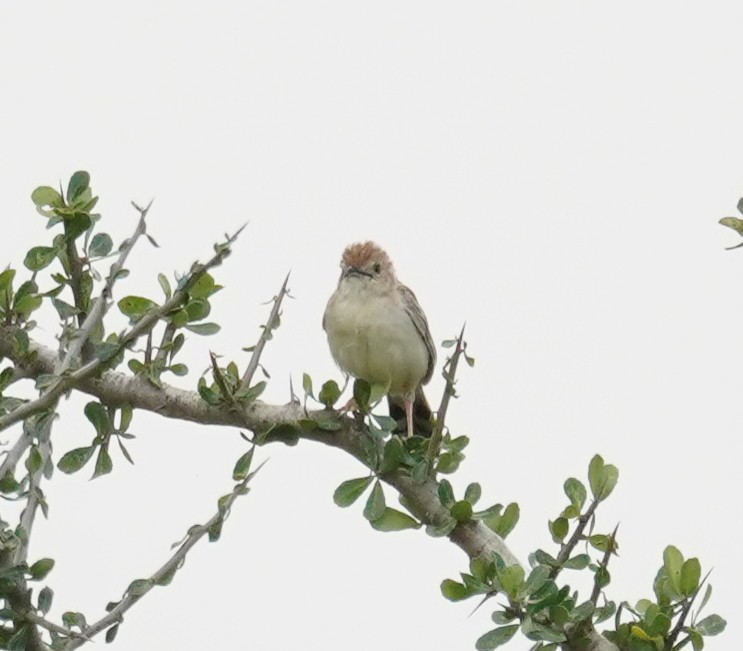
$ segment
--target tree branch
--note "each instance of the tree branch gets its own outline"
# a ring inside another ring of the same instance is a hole
[[[199,278],[210,269],[220,264],[230,252],[229,245],[235,240],[239,232],[229,238],[226,245],[217,246],[217,252],[207,263],[195,265],[182,286],[161,306],[148,311],[139,319],[131,329],[120,337],[112,354],[91,360],[72,373],[60,375],[37,400],[25,403],[6,415],[0,417],[0,431],[38,411],[50,408],[63,393],[93,376],[106,367],[110,359],[133,343],[140,337],[150,332],[158,320],[182,304],[186,300],[188,291]],[[61,370],[62,374],[72,358],[69,350],[62,364]],[[56,364],[47,372],[56,374],[57,370]],[[93,309],[88,319],[92,318],[94,314]],[[15,364],[19,364],[20,360],[14,359]],[[12,355],[3,355],[13,359]],[[82,330],[86,329],[84,324]]]
[[[162,389],[155,387],[142,377],[107,371],[98,378],[88,377],[81,379],[76,385],[78,389],[96,397],[103,403],[112,406],[130,405],[134,408],[153,412],[169,418],[207,424],[235,427],[247,427],[266,443],[277,441],[292,443],[299,439],[314,441],[344,450],[366,465],[366,449],[363,442],[369,435],[350,418],[340,418],[340,430],[330,431],[309,427],[308,422],[315,418],[326,421],[331,412],[324,410],[306,411],[299,403],[277,406],[255,401],[239,410],[231,406],[212,406],[205,402],[197,392],[187,391],[162,383]],[[426,523],[439,523],[449,518],[449,511],[439,502],[437,484],[432,478],[421,484],[415,484],[406,474],[395,472],[384,475],[383,479],[397,490],[409,501],[415,515]],[[471,557],[496,550],[508,564],[517,564],[518,560],[499,536],[479,522],[459,523],[448,537]],[[56,352],[32,341],[29,349],[35,352],[34,359],[27,368],[31,374],[38,375],[46,372],[52,367]],[[12,358],[15,354],[12,348],[12,328],[0,328],[0,354]]]
[[[231,405],[217,406],[207,404],[197,392],[184,390],[162,383],[162,388],[155,387],[144,378],[106,370],[98,377],[82,378],[76,388],[110,406],[129,404],[133,408],[152,412],[168,418],[213,425],[247,428],[255,433],[260,444],[278,441],[291,444],[300,439],[313,441],[343,450],[368,467],[364,442],[369,440],[368,432],[350,418],[339,418],[340,430],[328,431],[309,425],[313,420],[324,421],[335,414],[326,410],[306,411],[300,404],[270,405],[258,400],[238,409]],[[379,477],[398,491],[413,514],[427,524],[441,523],[450,517],[449,511],[439,502],[437,481],[429,477],[421,484],[415,484],[407,474],[396,471]],[[458,524],[447,537],[471,558],[496,551],[508,565],[520,564],[516,556],[499,536],[478,520]],[[53,369],[56,352],[32,341],[29,348],[35,353],[25,369],[34,377]],[[617,647],[594,630],[586,631],[587,651],[616,651]],[[0,327],[0,355],[10,357],[15,363],[22,363],[12,348],[13,327]],[[565,651],[578,648],[565,643]]]
[[[65,651],[71,651],[90,641],[96,635],[102,631],[122,621],[124,613],[128,610],[156,585],[164,585],[169,583],[175,573],[182,565],[188,552],[198,541],[214,527],[223,522],[231,506],[238,497],[247,493],[248,489],[248,484],[265,463],[265,460],[257,469],[246,476],[243,480],[239,482],[220,504],[217,513],[204,524],[192,527],[183,541],[175,552],[158,570],[137,589],[134,595],[131,589],[127,589],[124,597],[109,613],[93,624],[84,628],[81,635],[75,637],[66,644]]]
[[[252,380],[254,374],[258,367],[261,355],[268,340],[271,339],[272,331],[277,327],[281,304],[284,297],[288,294],[287,286],[290,274],[288,273],[277,296],[273,300],[274,304],[266,324],[257,343],[253,348],[251,357],[241,382],[240,388],[248,389]]]

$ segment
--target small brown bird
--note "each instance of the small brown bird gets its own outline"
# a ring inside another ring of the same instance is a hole
[[[337,288],[328,302],[323,319],[323,327],[326,332],[332,356],[343,371],[372,384],[388,386],[389,415],[399,422],[405,417],[408,437],[415,433],[430,437],[432,430],[432,414],[421,387],[431,379],[436,360],[436,353],[426,318],[413,292],[397,280],[392,263],[385,251],[372,242],[350,244],[341,256],[341,274]]]

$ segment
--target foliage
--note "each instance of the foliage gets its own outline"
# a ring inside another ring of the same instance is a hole
[[[473,367],[463,332],[442,344],[450,352],[441,371],[446,384],[430,438],[397,436],[395,419],[375,412],[389,388],[355,380],[350,403],[337,409],[346,387],[331,379],[322,383],[317,393],[309,373],[302,376],[304,399],[271,411],[260,399],[270,377],[259,361],[263,349],[281,323],[282,301],[289,296],[287,275],[255,344],[242,349],[251,355],[245,364],[211,355],[208,369],[196,381],[187,407],[173,400],[168,378],[189,376],[189,369],[178,358],[190,335],[215,335],[221,327],[211,319],[213,296],[222,289],[211,273],[229,254],[239,231],[215,246],[211,260],[193,264],[185,275],[157,275],[162,297],[127,295],[114,300],[115,283],[130,272],[124,267],[129,253],[141,237],[158,246],[146,230],[147,207],[134,206],[140,217],[132,236],[117,245],[99,226],[102,220],[87,171],[73,173],[65,189],[41,185],[30,195],[38,213],[46,220],[48,237],[25,253],[22,267],[0,271],[0,363],[0,431],[21,423],[23,430],[0,464],[0,497],[25,503],[17,526],[0,520],[0,648],[72,650],[104,632],[106,643],[115,640],[125,612],[157,586],[168,586],[190,549],[203,537],[216,542],[235,499],[249,492],[255,447],[278,441],[292,445],[302,438],[326,442],[357,457],[367,472],[342,482],[333,493],[335,504],[347,509],[360,501],[362,513],[373,529],[384,532],[424,529],[429,536],[450,538],[470,555],[468,571],[441,583],[442,595],[453,602],[477,597],[481,605],[496,597],[500,600],[491,617],[496,626],[477,639],[476,649],[488,650],[503,646],[519,632],[532,642],[532,651],[572,650],[675,651],[689,645],[696,651],[703,648],[705,639],[724,631],[725,621],[715,614],[699,618],[712,593],[698,558],[685,558],[677,548],[668,545],[653,584],[653,598],[630,602],[611,599],[609,562],[618,550],[617,529],[596,531],[596,511],[617,487],[619,470],[595,454],[588,467],[587,483],[571,476],[562,486],[568,503],[547,526],[555,550],[535,549],[524,567],[504,542],[520,519],[518,503],[481,505],[483,487],[476,481],[457,492],[449,479],[464,463],[469,437],[451,432],[445,418],[450,400],[457,397],[455,389],[459,360]],[[216,514],[205,523],[192,526],[157,572],[130,582],[119,600],[108,603],[106,616],[90,623],[81,612],[65,611],[59,624],[46,619],[55,595],[46,582],[56,563],[51,557],[27,561],[35,511],[49,512],[42,485],[57,469],[69,475],[92,463],[92,479],[109,475],[122,457],[133,464],[131,422],[137,408],[151,408],[167,416],[248,429],[250,434],[240,434],[251,446],[234,462],[232,490],[218,499]],[[90,445],[52,454],[52,430],[60,396],[83,387],[98,398],[86,403],[83,411],[90,427]],[[120,369],[140,393],[159,397],[155,407],[98,391],[112,369]],[[32,338],[38,315],[53,314],[59,322],[60,353],[52,359]],[[30,401],[12,394],[15,382],[32,377],[39,397]],[[121,332],[107,331],[106,312],[114,303],[129,325]],[[582,595],[562,578],[566,569],[589,578],[590,594]],[[721,222],[743,234],[743,220],[727,217]],[[399,494],[401,509],[389,506],[390,487]],[[260,368],[265,379],[253,379]]]

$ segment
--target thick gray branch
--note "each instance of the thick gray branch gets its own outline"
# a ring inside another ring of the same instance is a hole
[[[85,378],[76,385],[78,389],[96,397],[105,404],[115,406],[126,404],[171,418],[204,424],[228,426],[247,429],[259,435],[272,430],[266,441],[299,438],[318,442],[344,450],[364,463],[363,431],[359,430],[351,418],[341,418],[342,428],[336,431],[326,431],[302,426],[299,422],[313,418],[313,413],[322,414],[327,420],[327,412],[306,412],[301,405],[292,403],[278,407],[257,400],[244,408],[209,406],[197,392],[179,389],[163,383],[161,390],[142,378],[107,370],[98,378]],[[440,504],[435,482],[431,479],[422,484],[415,484],[403,473],[391,473],[383,478],[404,496],[417,516],[427,523],[438,523],[449,518],[448,510]],[[459,524],[450,535],[451,540],[472,557],[495,550],[511,565],[519,562],[498,535],[478,523]],[[54,367],[57,355],[52,349],[33,343],[30,350],[37,352],[28,370],[34,376],[50,372]],[[0,355],[13,358],[10,329],[0,329]]]

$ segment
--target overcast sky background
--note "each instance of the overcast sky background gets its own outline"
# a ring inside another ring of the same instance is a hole
[[[465,320],[475,368],[464,368],[448,421],[454,433],[471,436],[466,462],[452,480],[459,492],[474,479],[483,485],[483,505],[519,501],[523,519],[508,541],[520,559],[538,547],[555,550],[545,524],[566,505],[561,486],[568,475],[584,479],[589,459],[598,452],[621,469],[617,491],[599,511],[597,531],[608,532],[620,521],[620,557],[612,561],[611,598],[633,602],[648,595],[667,543],[700,558],[715,588],[709,610],[729,619],[727,634],[708,643],[711,649],[731,648],[740,631],[734,617],[740,580],[741,411],[743,250],[725,252],[740,236],[716,224],[743,196],[743,57],[739,3],[522,2],[251,2],[5,3],[0,11],[0,195],[3,201],[0,264],[20,267],[26,250],[51,239],[30,200],[31,190],[88,169],[106,229],[119,243],[137,223],[129,202],[155,199],[148,225],[160,248],[142,242],[130,258],[131,274],[115,293],[160,297],[156,274],[177,272],[212,255],[212,242],[250,222],[216,280],[226,288],[211,301],[223,332],[189,342],[182,356],[193,372],[172,382],[193,389],[211,350],[244,364],[269,310],[266,305],[290,269],[292,299],[263,361],[273,377],[264,397],[277,404],[289,400],[289,378],[339,379],[319,324],[337,278],[340,253],[348,242],[372,238],[388,250],[402,280],[416,291],[437,343],[456,334]],[[456,547],[418,531],[384,535],[371,530],[357,507],[341,511],[331,500],[339,482],[365,473],[358,463],[331,449],[304,443],[261,449],[256,459],[270,458],[247,496],[236,503],[218,544],[199,544],[169,588],[158,588],[127,614],[113,649],[228,648],[277,650],[473,649],[476,638],[491,627],[488,606],[468,619],[473,603],[451,605],[439,595],[440,581],[467,569],[466,558]],[[30,559],[55,556],[53,620],[66,610],[80,610],[93,622],[130,582],[157,569],[190,525],[210,518],[246,445],[233,430],[195,426],[136,413],[131,467],[114,449],[114,474],[89,483],[92,467],[47,483],[51,517],[36,528]],[[55,455],[91,441],[93,431],[78,414],[84,399],[65,406],[54,437]],[[36,336],[52,344],[56,321],[50,313]],[[443,388],[438,371],[427,392],[437,405]],[[523,638],[508,648],[527,649]]]

